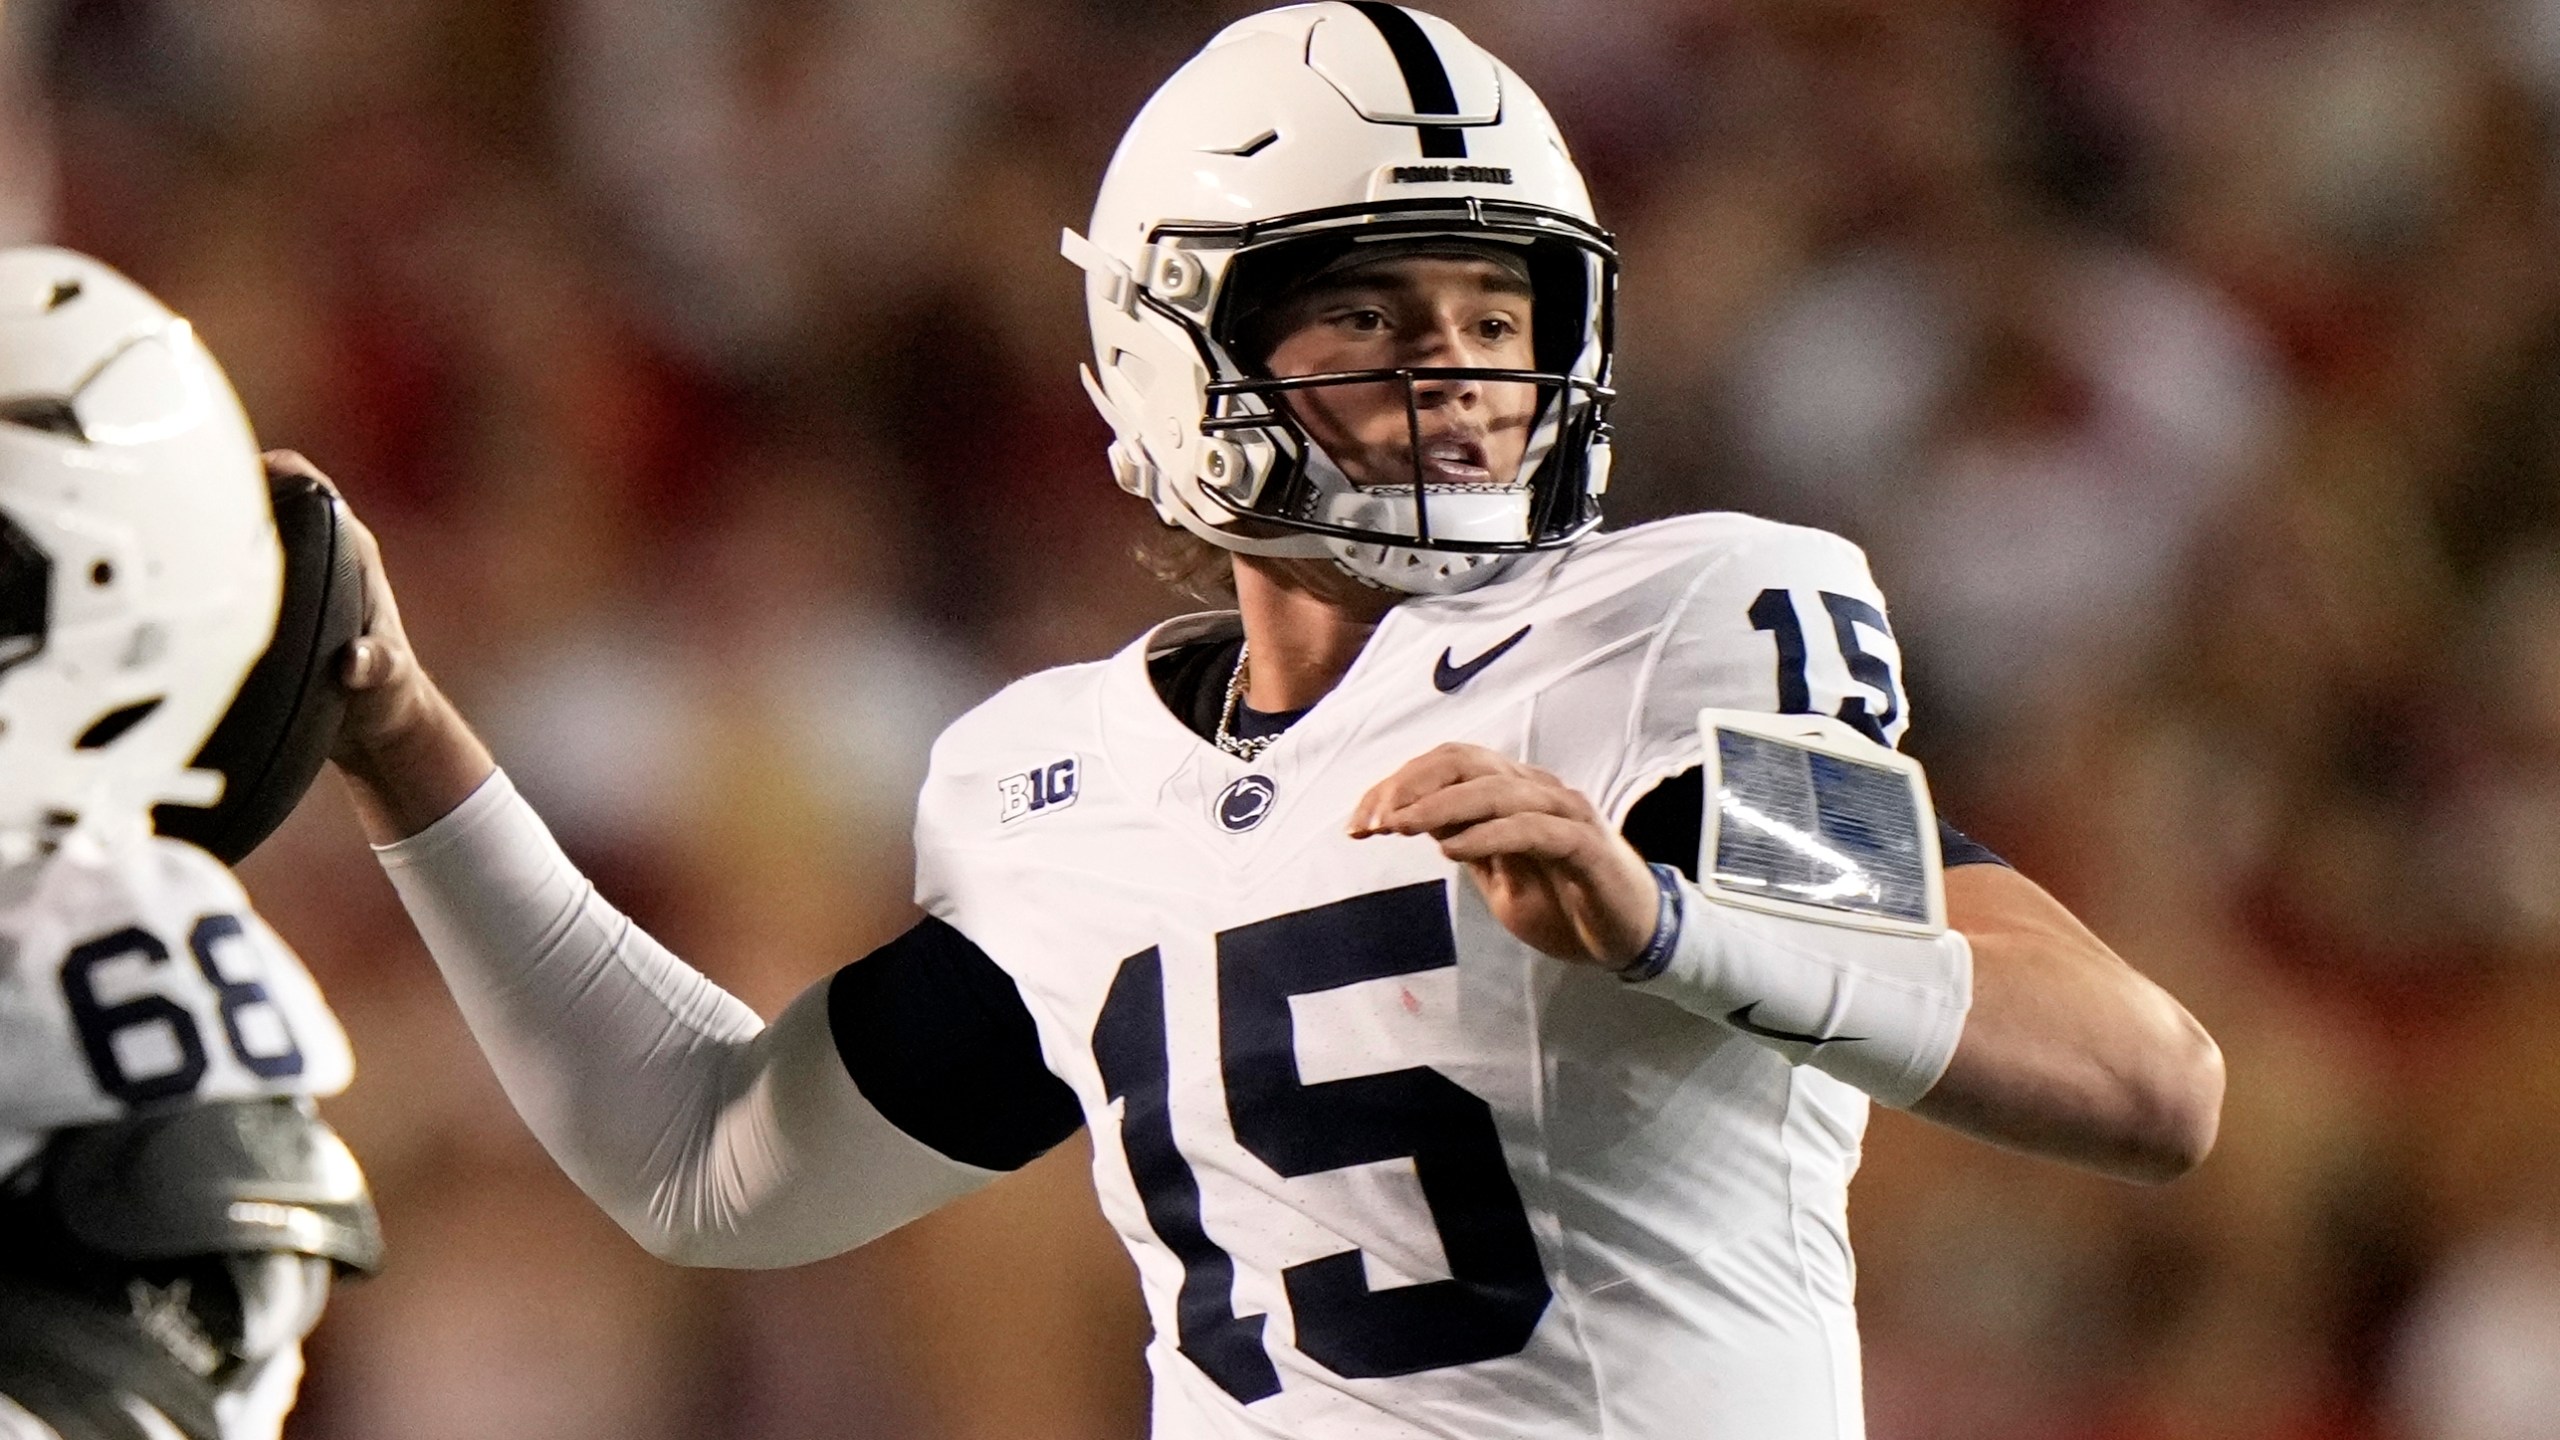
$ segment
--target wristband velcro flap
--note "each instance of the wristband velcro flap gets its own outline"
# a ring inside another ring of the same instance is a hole
[[[1701,889],[1720,902],[1825,924],[1890,933],[1936,936],[1946,928],[1941,855],[1934,811],[1920,764],[1827,717],[1708,708],[1699,713],[1706,795],[1698,872]]]

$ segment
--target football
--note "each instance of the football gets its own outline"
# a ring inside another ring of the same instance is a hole
[[[366,623],[363,575],[344,506],[328,485],[307,474],[270,475],[271,499],[285,561],[281,604],[273,638],[193,763],[226,776],[223,799],[212,807],[161,805],[153,813],[158,833],[196,845],[232,865],[253,851],[293,810],[326,760],[346,699],[334,676],[337,659]]]

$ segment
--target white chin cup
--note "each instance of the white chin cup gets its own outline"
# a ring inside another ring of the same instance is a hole
[[[1244,512],[1229,510],[1230,524],[1211,523],[1185,506],[1175,509],[1174,519],[1203,538],[1239,553],[1296,558],[1330,557],[1345,572],[1369,585],[1416,595],[1454,594],[1487,583],[1505,572],[1510,554],[1433,549],[1381,540],[1358,540],[1298,531],[1268,536],[1247,536],[1232,526]],[[1364,489],[1352,481],[1322,448],[1310,445],[1305,453],[1306,474],[1316,492],[1311,517],[1325,524],[1381,536],[1407,536],[1419,533],[1412,488]],[[1463,490],[1433,487],[1427,491],[1430,533],[1436,539],[1460,543],[1520,544],[1530,537],[1532,493],[1526,484]]]
[[[1337,565],[1353,577],[1371,585],[1415,595],[1443,595],[1463,592],[1493,581],[1503,574],[1514,556],[1506,554],[1426,550],[1409,547],[1368,544],[1329,538],[1326,543]]]
[[[1340,568],[1363,582],[1409,594],[1453,594],[1493,581],[1505,568],[1506,555],[1329,538],[1323,546]],[[1529,538],[1531,493],[1526,484],[1463,490],[1434,487],[1427,489],[1429,532],[1435,539],[1465,543],[1520,543]],[[1317,492],[1313,516],[1325,524],[1381,535],[1417,535],[1420,530],[1411,488],[1367,489],[1352,482],[1321,447],[1310,447],[1306,463]]]
[[[1530,494],[1526,486],[1464,491],[1433,489],[1427,492],[1428,533],[1432,539],[1460,543],[1518,544],[1528,539]],[[1422,534],[1414,495],[1402,489],[1395,491],[1339,491],[1322,496],[1316,508],[1317,518],[1328,524],[1374,534],[1416,536]]]

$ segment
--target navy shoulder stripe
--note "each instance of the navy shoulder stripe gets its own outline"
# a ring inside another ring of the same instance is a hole
[[[1045,1066],[1033,1020],[1012,978],[965,936],[941,920],[931,917],[839,972],[829,984],[828,1007],[833,1039],[847,1070],[866,1099],[903,1132],[954,1160],[991,1170],[1016,1170],[1071,1136],[1084,1123],[1081,1108],[1070,1088]]]

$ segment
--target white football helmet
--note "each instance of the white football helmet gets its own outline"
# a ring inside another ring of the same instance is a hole
[[[1391,4],[1333,0],[1272,10],[1232,24],[1158,89],[1130,127],[1108,168],[1087,236],[1065,232],[1062,251],[1083,270],[1096,357],[1084,385],[1116,435],[1108,454],[1120,486],[1153,502],[1161,518],[1232,550],[1264,555],[1328,556],[1369,582],[1417,594],[1462,591],[1495,575],[1502,555],[1557,546],[1595,526],[1608,472],[1610,372],[1617,259],[1564,142],[1541,102],[1513,72],[1445,21]],[[1304,274],[1309,253],[1340,255],[1364,244],[1457,239],[1517,255],[1532,279],[1536,370],[1369,370],[1274,381],[1238,354],[1237,322],[1281,276]],[[1419,462],[1411,485],[1355,485],[1287,413],[1284,392],[1321,385],[1403,383],[1410,408],[1417,378],[1532,382],[1541,402],[1519,473],[1502,484],[1424,487]]]
[[[189,765],[269,641],[278,612],[283,567],[259,450],[233,388],[184,320],[125,277],[91,258],[51,247],[0,250],[0,849],[20,855],[61,827],[147,828],[154,803],[210,804],[220,796],[221,776]]]

